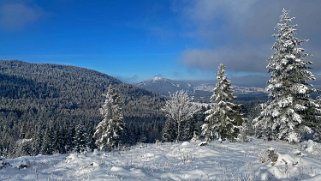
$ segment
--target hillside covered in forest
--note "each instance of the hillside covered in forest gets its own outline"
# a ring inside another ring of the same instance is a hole
[[[40,153],[49,154],[57,152],[64,153],[72,150],[76,133],[82,131],[91,136],[97,123],[101,121],[99,110],[104,100],[103,94],[109,85],[113,85],[114,88],[118,90],[123,100],[124,104],[123,108],[125,121],[127,125],[122,141],[123,144],[133,144],[138,141],[153,142],[160,137],[160,131],[164,122],[164,115],[159,111],[163,104],[164,100],[149,92],[131,85],[123,83],[116,78],[91,70],[70,66],[46,64],[34,64],[18,61],[11,61],[1,60],[0,66],[0,155],[14,156],[25,155],[34,155]],[[87,142],[88,146],[93,148],[95,144],[89,135]]]

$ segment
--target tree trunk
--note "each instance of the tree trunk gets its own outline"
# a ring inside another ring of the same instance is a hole
[[[177,135],[176,142],[179,142],[180,138],[180,126],[181,122],[179,120],[178,122]]]

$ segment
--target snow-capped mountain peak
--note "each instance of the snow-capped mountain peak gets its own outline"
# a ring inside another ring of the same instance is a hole
[[[161,81],[166,79],[160,76],[156,76],[152,78],[152,81]]]

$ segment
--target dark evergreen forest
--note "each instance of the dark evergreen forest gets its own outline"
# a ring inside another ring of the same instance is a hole
[[[121,142],[125,145],[131,145],[137,142],[154,142],[158,139],[161,139],[161,133],[165,118],[163,113],[160,110],[164,103],[164,99],[157,96],[152,93],[122,82],[110,76],[98,72],[72,66],[68,66],[45,64],[33,64],[17,61],[0,61],[0,155],[12,157],[23,155],[49,154],[56,153],[65,153],[74,150],[78,143],[77,142],[79,136],[86,135],[86,143],[90,149],[95,148],[94,142],[91,137],[95,127],[102,119],[99,113],[99,109],[104,100],[103,95],[110,83],[116,88],[123,98],[124,104],[123,110],[126,124],[126,129]],[[79,134],[84,131],[87,134]],[[82,128],[82,130],[77,130],[77,128]]]

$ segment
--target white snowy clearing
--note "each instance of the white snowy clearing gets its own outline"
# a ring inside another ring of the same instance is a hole
[[[144,144],[133,147],[129,150],[116,152],[106,153],[97,152],[80,154],[60,155],[45,156],[41,155],[33,157],[22,157],[14,159],[0,160],[0,180],[107,180],[216,180],[289,180],[321,180],[321,145],[311,141],[295,145],[291,145],[287,143],[278,141],[267,142],[255,139],[247,143],[213,142],[206,146],[198,146],[199,142]],[[262,163],[259,155],[271,147],[273,147],[278,154],[278,158],[276,162],[269,161]],[[20,168],[24,166],[28,168]]]

